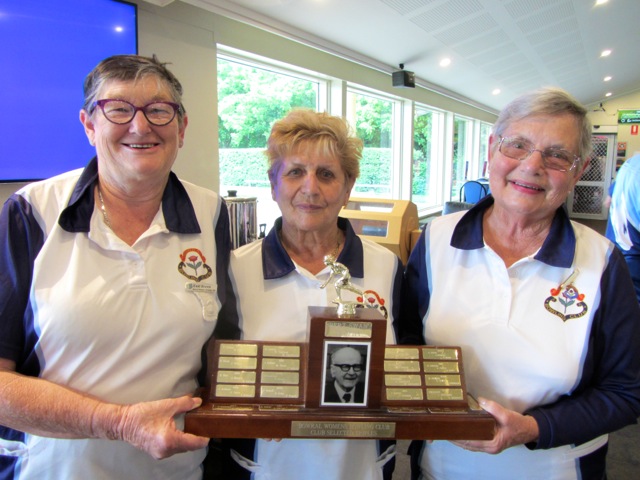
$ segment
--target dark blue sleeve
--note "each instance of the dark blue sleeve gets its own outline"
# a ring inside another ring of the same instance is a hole
[[[35,259],[43,244],[44,234],[36,220],[30,204],[20,196],[12,195],[5,204],[0,215],[0,357],[15,361],[20,372],[25,352],[31,352],[33,345],[24,345],[28,338],[33,340],[35,336],[30,334],[26,328],[33,330],[33,325],[24,318],[27,312]],[[31,375],[36,372],[23,372]]]
[[[528,447],[545,449],[570,444],[580,444],[604,434],[609,433],[636,422],[640,412],[640,305],[637,300],[625,261],[617,248],[613,250],[601,280],[601,302],[595,314],[589,340],[581,378],[575,390],[552,404],[531,409],[525,413],[534,417],[539,425],[540,433],[537,443]]]
[[[426,266],[426,249],[425,240],[428,230],[428,224],[421,234],[416,245],[411,253],[405,269],[400,312],[397,329],[398,344],[425,344],[422,320],[428,308],[430,297]]]

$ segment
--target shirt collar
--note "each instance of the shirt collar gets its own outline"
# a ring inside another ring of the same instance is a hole
[[[95,206],[94,193],[94,187],[98,180],[98,160],[95,156],[83,170],[74,188],[67,206],[61,213],[58,222],[63,229],[70,232],[88,232],[90,228],[90,221]],[[201,232],[192,203],[184,187],[176,175],[171,172],[163,194],[162,203],[162,208],[167,230],[178,233],[197,233]]]
[[[567,268],[572,265],[575,253],[576,243],[575,234],[565,207],[558,208],[553,218],[549,233],[542,246],[533,258],[551,266]],[[494,198],[490,195],[479,202],[464,214],[454,229],[451,240],[451,247],[466,250],[471,250],[484,247],[482,222],[485,211],[494,203]]]
[[[295,265],[282,245],[279,234],[282,228],[282,216],[275,221],[273,227],[263,241],[262,250],[262,263],[264,275],[264,279],[275,279],[283,277],[295,270]],[[337,260],[348,268],[351,276],[355,278],[363,278],[364,274],[362,241],[355,233],[348,220],[339,216],[337,222],[339,228],[342,230],[345,236],[345,244]]]

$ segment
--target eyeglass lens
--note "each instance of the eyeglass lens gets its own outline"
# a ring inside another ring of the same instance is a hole
[[[567,171],[574,167],[577,157],[567,150],[552,148],[541,150],[536,149],[533,144],[525,140],[518,138],[502,138],[500,145],[499,151],[506,156],[519,160],[524,160],[537,151],[541,153],[544,165],[548,168],[561,171]]]
[[[360,364],[332,364],[335,366],[340,368],[343,372],[347,372],[351,369],[353,369],[355,373],[356,372],[360,372],[362,369],[362,365]]]
[[[171,122],[174,118],[179,107],[175,104],[168,102],[153,102],[141,107],[137,107],[130,103],[122,100],[103,99],[95,102],[102,110],[106,118],[113,123],[120,124],[125,124],[132,121],[137,111],[141,110],[148,121],[152,124],[158,126],[164,126]]]

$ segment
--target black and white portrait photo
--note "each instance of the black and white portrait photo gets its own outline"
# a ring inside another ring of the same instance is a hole
[[[325,343],[325,360],[322,405],[347,406],[366,405],[368,381],[367,377],[370,343],[364,342],[359,343],[329,341]]]

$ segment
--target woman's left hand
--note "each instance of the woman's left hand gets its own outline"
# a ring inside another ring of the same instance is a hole
[[[493,439],[486,441],[479,440],[459,441],[451,441],[456,445],[470,451],[483,452],[493,454],[499,453],[512,446],[532,442],[537,440],[539,433],[537,423],[533,417],[524,415],[519,413],[505,408],[496,402],[481,398],[478,399],[480,406],[495,418],[496,422],[496,427]]]

